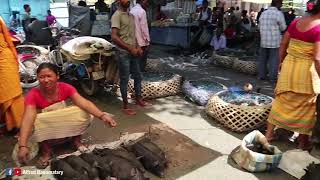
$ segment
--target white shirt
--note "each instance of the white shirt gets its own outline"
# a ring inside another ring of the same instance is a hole
[[[226,48],[226,39],[225,35],[221,34],[220,38],[218,40],[217,36],[214,36],[211,41],[210,44],[213,48],[214,47],[215,50],[224,49]]]
[[[262,13],[259,20],[259,24],[261,39],[261,44],[260,44],[262,48],[279,48],[280,46],[281,38],[282,40],[281,32],[285,30],[286,28],[286,24],[284,16],[282,12],[280,11],[275,7],[270,7],[270,8]]]
[[[200,20],[205,21],[208,17],[209,16],[208,13],[208,9],[207,8],[203,11],[202,12],[202,16]]]

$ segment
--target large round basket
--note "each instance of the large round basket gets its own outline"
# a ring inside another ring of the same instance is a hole
[[[255,75],[257,74],[257,62],[255,61],[250,61],[252,60],[247,61],[238,59],[234,61],[232,69],[233,69],[240,72],[248,74]]]
[[[162,64],[159,59],[149,59],[148,57],[146,64],[145,71],[150,72],[162,72],[164,69]]]
[[[180,75],[169,73],[157,73],[145,72],[147,73],[143,73],[142,82],[142,97],[148,99],[177,95],[181,92],[182,77]],[[134,80],[130,78],[128,85],[129,89],[127,89],[131,92],[134,92]]]
[[[226,127],[233,131],[240,132],[250,131],[255,129],[266,123],[269,113],[271,109],[272,98],[268,96],[256,93],[234,92],[226,90],[228,91],[222,91],[218,93],[211,97],[207,104],[206,109],[207,114],[219,122]]]
[[[216,93],[221,91],[227,89],[227,87],[217,82],[211,81],[184,81],[183,85],[182,86],[182,92],[191,100],[202,106],[205,106],[207,103],[210,97]]]
[[[213,53],[212,57],[210,58],[214,61],[213,62],[215,65],[227,68],[232,68],[234,61],[238,59],[235,57],[227,56],[223,56]]]

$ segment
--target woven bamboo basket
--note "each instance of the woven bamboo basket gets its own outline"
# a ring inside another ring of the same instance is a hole
[[[227,87],[217,82],[211,81],[184,81],[182,87],[182,92],[192,101],[202,106],[205,106],[207,103],[210,97],[216,93],[221,91],[227,89]]]
[[[182,78],[180,75],[168,73],[144,73],[145,74],[142,76],[147,76],[149,74],[157,75],[160,76],[164,74],[168,77],[158,81],[151,81],[146,78],[143,78],[142,83],[142,90],[141,94],[143,98],[150,99],[164,97],[176,95],[182,92],[181,91]],[[134,92],[134,80],[130,78],[128,85],[128,91],[130,92]]]
[[[159,59],[147,59],[145,70],[148,72],[162,72],[164,70],[163,66],[160,61]]]
[[[239,105],[226,102],[220,97],[229,91],[222,91],[212,96],[208,103],[206,109],[207,114],[216,120],[224,126],[236,132],[241,132],[250,131],[255,129],[263,125],[266,121],[268,117],[271,107],[272,98],[271,97],[255,93],[257,95],[268,97],[270,102],[262,105],[251,106],[245,105]]]
[[[257,62],[255,61],[246,61],[238,59],[236,59],[233,64],[232,69],[233,69],[240,72],[248,74],[255,75],[257,74]]]
[[[228,56],[222,56],[214,53],[211,58],[213,61],[214,65],[215,65],[227,68],[232,68],[234,61],[238,59],[239,58]]]

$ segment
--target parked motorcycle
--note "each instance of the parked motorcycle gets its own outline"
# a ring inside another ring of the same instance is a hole
[[[56,59],[56,64],[60,64],[63,76],[68,79],[75,81],[79,81],[81,89],[88,95],[93,95],[97,92],[100,87],[107,89],[113,88],[117,78],[117,65],[115,55],[115,47],[110,43],[104,39],[95,37],[83,36],[85,37],[78,37],[69,41],[62,46],[60,51],[63,56],[63,61],[62,62]]]
[[[19,69],[20,77],[20,81],[22,88],[30,88],[38,86],[39,83],[36,76],[37,76],[36,71],[39,65],[44,62],[50,62],[49,57],[49,51],[46,49],[42,47],[33,45],[20,45],[16,47],[18,55]]]

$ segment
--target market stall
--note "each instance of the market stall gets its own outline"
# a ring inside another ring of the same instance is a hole
[[[166,6],[161,6],[160,12],[164,14],[165,18],[159,19],[153,19],[150,29],[151,42],[153,43],[167,45],[175,46],[179,46],[185,48],[190,47],[193,35],[198,31],[199,25],[197,21],[197,17],[195,16],[196,6],[195,2],[192,0],[177,0],[166,4]]]
[[[168,26],[162,26],[164,27],[159,26],[155,26],[150,28],[151,43],[152,42],[153,43],[166,45],[179,46],[186,48],[190,47],[193,33],[192,33],[194,29],[198,29],[198,24],[196,23],[186,23],[184,24],[172,24]]]

